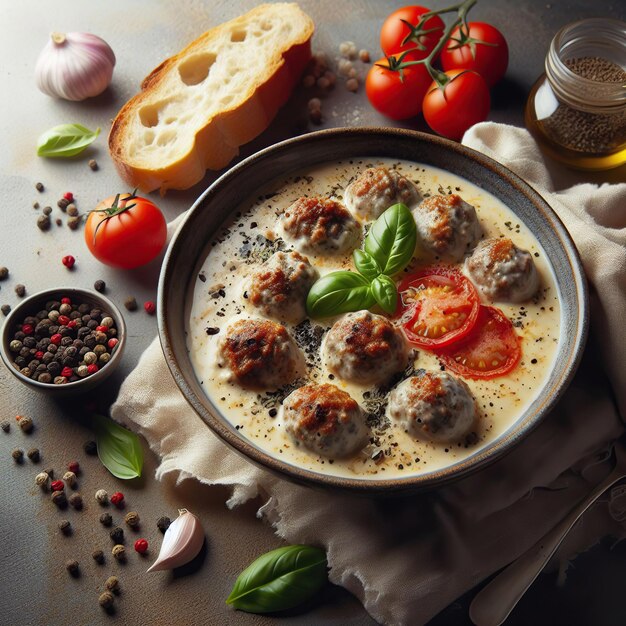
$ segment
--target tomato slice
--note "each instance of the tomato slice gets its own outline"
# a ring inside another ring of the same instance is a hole
[[[399,285],[400,301],[400,310],[396,320],[402,325],[408,340],[416,346],[428,349],[438,349],[454,343],[469,333],[474,326],[480,309],[479,297],[472,283],[455,268],[445,267],[431,267],[409,275]]]
[[[474,379],[489,379],[505,375],[512,371],[517,365],[521,357],[521,341],[509,319],[498,308],[486,306],[480,306],[478,318],[472,331],[463,339],[438,353],[439,358],[448,369],[464,377]]]

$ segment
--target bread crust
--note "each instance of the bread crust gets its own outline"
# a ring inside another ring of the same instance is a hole
[[[187,189],[201,180],[207,169],[216,170],[223,168],[238,154],[240,146],[250,141],[265,130],[280,108],[288,99],[311,56],[310,42],[314,29],[313,21],[294,4],[282,5],[290,10],[298,10],[303,17],[304,28],[295,39],[294,44],[273,54],[263,76],[259,76],[241,102],[234,106],[223,108],[206,120],[206,124],[197,130],[189,150],[159,167],[143,167],[132,162],[125,152],[125,144],[130,128],[143,105],[150,101],[161,88],[168,75],[177,69],[182,61],[205,49],[207,42],[227,31],[245,25],[249,19],[269,9],[276,10],[277,5],[266,4],[258,7],[240,17],[211,29],[192,42],[177,54],[165,60],[143,80],[140,93],[131,98],[120,110],[111,127],[108,140],[110,153],[119,175],[132,187],[137,187],[146,192],[159,188],[162,194],[168,189]]]

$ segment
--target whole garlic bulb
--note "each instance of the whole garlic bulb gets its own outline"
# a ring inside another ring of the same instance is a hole
[[[110,83],[116,60],[113,52],[109,45],[98,36],[88,33],[78,33],[74,32],[65,34],[55,32],[51,34],[51,38],[40,54],[35,67],[35,75],[38,88],[43,92],[51,96],[76,101],[95,96],[103,92]]]

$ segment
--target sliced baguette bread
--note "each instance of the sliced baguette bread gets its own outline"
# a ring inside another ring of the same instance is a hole
[[[225,166],[238,154],[239,146],[251,140],[263,131],[287,99],[311,56],[310,41],[314,28],[312,20],[294,3],[263,4],[242,16],[209,30],[176,55],[163,62],[142,82],[142,91],[124,105],[114,120],[109,136],[109,149],[118,171],[131,187],[138,187],[144,191],[188,188],[202,179],[207,169],[219,169]]]

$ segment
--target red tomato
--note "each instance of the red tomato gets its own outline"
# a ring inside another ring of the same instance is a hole
[[[431,267],[407,276],[399,285],[400,300],[401,306],[398,318],[409,341],[417,346],[428,349],[441,348],[459,340],[471,331],[476,321],[480,305],[478,295],[472,283],[456,269],[444,267]]]
[[[496,307],[480,306],[478,318],[472,331],[463,339],[438,353],[440,359],[448,369],[462,376],[473,379],[489,379],[505,375],[512,371],[518,363],[521,357],[521,349],[520,340],[508,318]]]
[[[460,140],[466,130],[473,125],[486,119],[490,108],[490,101],[489,90],[483,78],[475,72],[466,70],[450,70],[445,73],[451,79],[442,90],[434,81],[424,97],[423,108],[424,118],[432,130],[445,137],[456,140]]]
[[[130,269],[146,264],[160,253],[165,243],[167,231],[165,220],[161,212],[150,200],[126,193],[109,197],[98,204],[95,210],[89,213],[84,232],[86,244],[94,256],[103,263],[119,268]]]
[[[388,16],[382,26],[380,36],[381,48],[386,56],[394,55],[398,56],[403,52],[412,48],[416,49],[407,55],[403,60],[419,60],[427,57],[441,39],[445,26],[441,18],[437,15],[428,18],[422,27],[423,31],[428,31],[434,29],[434,31],[423,35],[416,34],[416,38],[412,37],[412,31],[402,20],[416,26],[419,22],[422,14],[426,13],[431,10],[420,6],[408,6],[399,9]]]
[[[405,68],[402,72],[402,80],[399,71],[388,70],[389,64],[387,58],[382,58],[373,65],[369,71],[366,80],[366,94],[373,107],[383,114],[395,120],[401,120],[417,116],[421,112],[423,99],[432,81],[427,69],[422,64]]]
[[[441,61],[444,70],[461,69],[473,70],[482,76],[489,87],[493,87],[504,75],[507,69],[509,56],[507,43],[501,32],[489,24],[481,22],[469,22],[469,39],[462,34],[459,26],[453,31],[450,38],[441,53]]]

